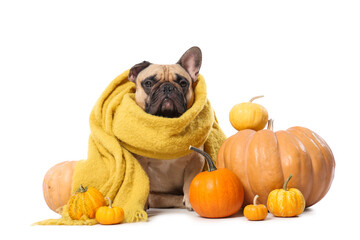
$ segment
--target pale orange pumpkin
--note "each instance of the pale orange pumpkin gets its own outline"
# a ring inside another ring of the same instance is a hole
[[[67,161],[57,164],[49,169],[44,178],[43,183],[43,192],[45,200],[49,208],[56,212],[60,210],[59,208],[67,204],[71,196],[72,192],[72,186],[74,169],[77,161]]]
[[[268,195],[271,191],[282,187],[287,177],[292,173],[294,176],[289,186],[300,190],[304,196],[306,203],[306,207],[313,205],[322,199],[328,191],[331,185],[334,176],[335,164],[334,157],[331,150],[327,144],[320,136],[308,129],[301,127],[294,127],[276,132],[272,131],[272,121],[269,121],[268,129],[257,131],[248,129],[240,131],[226,140],[221,147],[218,153],[217,164],[218,168],[225,167],[233,171],[239,178],[243,184],[245,193],[244,205],[250,204],[256,194],[260,195],[259,202],[266,203]]]

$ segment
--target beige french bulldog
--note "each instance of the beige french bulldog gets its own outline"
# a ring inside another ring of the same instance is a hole
[[[199,47],[193,47],[186,51],[176,64],[164,65],[152,64],[146,61],[133,66],[130,70],[128,79],[136,84],[135,100],[138,105],[146,112],[153,115],[170,118],[180,117],[187,109],[191,107],[194,101],[194,90],[202,61],[202,54]],[[147,207],[152,208],[166,208],[171,207],[192,209],[189,199],[189,187],[192,180],[203,169],[205,161],[203,157],[195,152],[180,158],[165,160],[154,159],[141,156],[134,154],[135,158],[139,161],[149,178],[150,182],[150,192]]]

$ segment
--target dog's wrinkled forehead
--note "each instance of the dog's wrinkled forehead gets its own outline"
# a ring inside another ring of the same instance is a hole
[[[154,78],[158,81],[164,82],[167,81],[171,82],[175,81],[178,77],[178,75],[179,75],[185,78],[191,83],[191,77],[187,71],[178,64],[166,65],[152,64],[148,66],[148,67],[141,71],[137,77],[136,82],[139,83],[150,76],[154,76]]]

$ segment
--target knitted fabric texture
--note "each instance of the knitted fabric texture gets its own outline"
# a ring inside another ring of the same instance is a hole
[[[145,112],[135,103],[135,84],[128,80],[128,69],[112,81],[99,98],[90,115],[90,125],[91,133],[89,138],[88,159],[77,162],[74,172],[72,188],[75,192],[81,185],[94,187],[112,200],[114,206],[123,207],[126,222],[147,221],[147,215],[144,209],[149,192],[149,180],[145,172],[132,153],[147,157],[165,160],[182,157],[190,153],[189,145],[198,147],[204,145],[204,150],[216,161],[217,152],[226,137],[220,128],[214,112],[207,98],[205,79],[199,75],[195,89],[195,100],[191,108],[178,118],[167,118],[154,116]],[[96,220],[85,219],[75,221],[69,218],[65,205],[61,219],[51,219],[40,222],[36,224],[75,225],[87,225],[96,224]]]

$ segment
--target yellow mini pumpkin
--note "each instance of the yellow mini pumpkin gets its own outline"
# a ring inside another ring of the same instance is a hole
[[[300,214],[304,211],[305,207],[305,200],[303,195],[298,189],[294,188],[287,189],[287,185],[292,177],[291,173],[288,178],[285,182],[282,189],[276,189],[270,192],[268,197],[267,204],[268,209],[274,216],[281,217],[291,217],[296,216]]]
[[[85,219],[89,218],[90,219],[95,218],[95,214],[97,209],[102,206],[106,205],[106,202],[101,192],[96,189],[92,187],[85,187],[85,188],[81,185],[77,191],[70,199],[68,204],[68,208],[69,216],[74,220]]]
[[[230,112],[229,117],[231,123],[233,127],[239,131],[246,129],[251,129],[257,131],[263,129],[266,125],[268,121],[268,113],[266,109],[261,105],[251,102],[254,100],[264,96],[258,96],[253,98],[248,102],[238,104],[233,107]]]
[[[112,203],[109,197],[106,197],[109,203],[109,206],[104,206],[99,208],[96,212],[96,220],[101,224],[108,225],[121,223],[124,219],[124,212],[122,208],[118,207],[114,207],[113,208]]]
[[[265,205],[256,203],[259,196],[259,195],[254,196],[253,205],[247,205],[244,209],[244,216],[249,220],[255,221],[264,220],[266,217],[268,213],[268,211]]]

